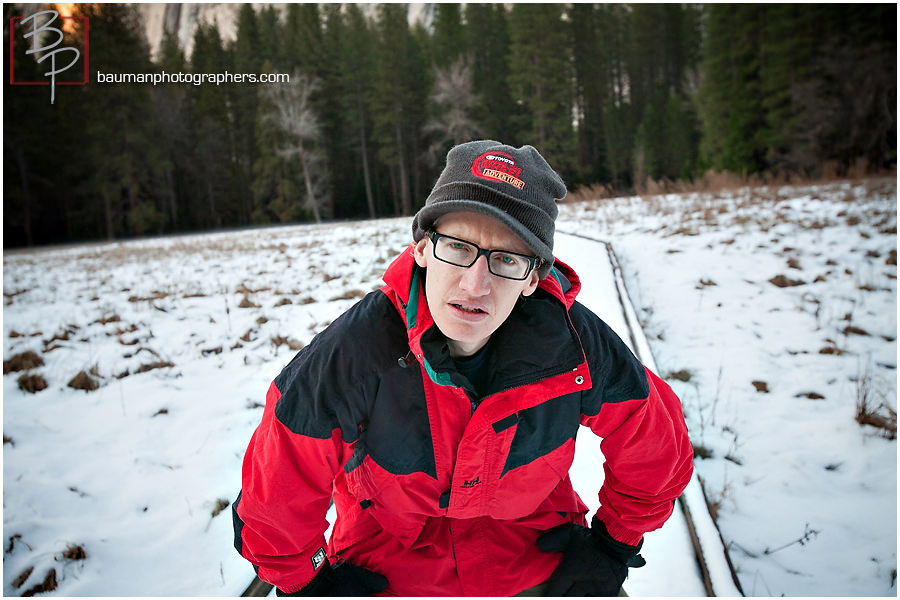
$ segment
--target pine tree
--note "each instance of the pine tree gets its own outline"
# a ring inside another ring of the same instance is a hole
[[[64,123],[63,107],[69,103],[69,98],[61,99],[54,105],[50,104],[46,86],[11,85],[5,89],[3,138],[4,158],[4,182],[3,225],[5,246],[33,245],[47,241],[44,235],[47,213],[57,211],[59,207],[44,200],[55,196],[53,182],[58,180],[58,175],[52,176],[51,168],[61,166],[54,163],[61,153],[59,148],[59,129]],[[43,72],[34,57],[25,53],[32,45],[24,36],[22,27],[4,27],[4,47],[11,48],[9,36],[13,36],[12,42],[15,80],[19,82],[41,81]],[[21,21],[10,21],[14,17],[22,17],[19,5],[4,4],[4,23],[11,24]],[[10,61],[4,61],[4,81],[10,81]]]
[[[259,57],[261,64],[269,61],[269,68],[278,68],[283,72],[288,72],[286,63],[282,59],[282,43],[284,39],[284,24],[280,22],[278,13],[272,5],[264,5],[257,14],[257,23],[259,46]],[[260,72],[266,72],[260,67]]]
[[[570,184],[609,181],[606,166],[606,143],[603,122],[604,110],[611,99],[610,80],[607,74],[611,68],[608,53],[603,51],[606,45],[600,29],[601,18],[598,7],[592,4],[577,3],[572,5],[569,15],[573,61],[575,93],[574,101],[577,139],[577,161],[576,174]]]
[[[157,183],[160,170],[164,168],[164,160],[156,143],[155,126],[150,116],[153,112],[149,87],[140,85],[83,86],[80,110],[84,116],[77,121],[81,126],[84,142],[82,153],[91,164],[90,179],[84,183],[79,205],[68,214],[71,219],[93,219],[96,214],[103,215],[103,233],[110,239],[123,234],[141,234],[160,231],[165,220]],[[91,23],[91,59],[104,67],[107,73],[146,73],[153,71],[148,48],[142,38],[138,16],[132,7],[116,4],[81,5]],[[100,211],[94,204],[94,198],[101,198]],[[102,119],[94,118],[98,114],[104,115]]]
[[[258,85],[236,84],[229,87],[230,111],[234,130],[235,166],[234,175],[240,206],[239,223],[249,223],[252,203],[251,183],[252,177],[252,167],[257,157],[256,132],[256,119],[259,90]],[[244,3],[239,10],[236,37],[233,45],[234,69],[236,73],[247,74],[259,73],[264,61],[263,48],[257,16],[252,6]]]
[[[188,100],[184,84],[172,83],[153,86],[151,91],[157,134],[156,144],[162,156],[159,186],[163,201],[163,212],[169,229],[175,231],[180,229],[182,216],[179,198],[187,194],[187,165],[189,153],[186,134],[189,125]],[[156,62],[161,71],[170,74],[187,72],[186,60],[176,36],[166,32],[160,45]]]
[[[373,84],[372,79],[374,44],[372,32],[358,5],[350,4],[343,15],[345,34],[339,57],[342,96],[341,101],[341,109],[347,118],[348,151],[357,158],[358,171],[361,175],[366,208],[369,218],[375,218],[377,214],[373,177],[371,144],[372,132],[372,119],[370,105]]]
[[[570,179],[575,169],[574,148],[574,134],[572,126],[572,91],[571,56],[567,30],[562,21],[563,5],[543,4],[514,4],[510,14],[510,31],[511,43],[509,83],[514,100],[522,104],[526,114],[518,118],[520,138],[535,146],[565,179]]]
[[[473,4],[465,4],[464,12],[465,28],[465,46],[471,61],[473,90],[482,100],[474,109],[474,118],[486,137],[506,143],[513,143],[520,138],[515,131],[512,122],[521,110],[512,98],[508,81],[510,50],[507,15],[503,4]]]
[[[629,84],[627,67],[630,29],[628,22],[629,10],[625,5],[613,4],[598,6],[598,38],[602,40],[605,59],[605,67],[597,76],[605,80],[605,88],[608,92],[603,113],[603,140],[605,144],[605,156],[604,167],[614,188],[627,188],[631,183],[631,176],[634,134],[636,127],[633,110],[629,98]]]
[[[808,43],[812,48],[809,66],[800,81],[792,83],[790,101],[792,118],[786,125],[783,145],[774,149],[788,148],[785,152],[776,154],[788,167],[807,171],[818,170],[825,163],[835,164],[842,171],[858,164],[881,168],[891,165],[896,159],[896,5],[831,5],[805,7],[804,18],[814,23],[818,35]]]
[[[637,178],[645,177],[675,179],[681,177],[690,177],[696,160],[698,125],[686,93],[693,85],[699,41],[698,17],[693,8],[672,4],[635,6],[630,18],[631,46],[629,80],[634,117],[639,123],[635,136],[635,163],[633,170]]]
[[[431,56],[432,62],[437,68],[446,69],[456,62],[465,50],[464,38],[464,30],[462,25],[460,4],[451,3],[437,3],[435,7],[435,14],[433,23],[432,48]]]
[[[410,215],[413,210],[413,180],[420,154],[418,135],[423,122],[425,101],[424,92],[429,87],[421,57],[421,49],[411,32],[407,20],[407,9],[406,5],[382,4],[378,6],[376,58],[373,92],[373,105],[375,120],[374,137],[378,145],[377,155],[380,162],[387,166],[391,178],[395,215]]]
[[[190,96],[193,140],[191,162],[195,187],[192,208],[193,219],[204,227],[220,228],[228,221],[229,196],[234,190],[231,181],[233,172],[231,163],[232,131],[226,101],[226,94],[215,84],[191,85]],[[191,71],[196,74],[224,73],[227,69],[227,59],[218,30],[212,25],[199,25],[195,32],[190,65]]]
[[[320,78],[324,59],[323,53],[322,25],[318,3],[313,3],[287,4],[287,11],[283,32],[282,60],[280,65],[276,65],[291,73],[297,70],[309,77]]]
[[[759,64],[760,35],[764,9],[762,5],[709,5],[707,9],[706,31],[703,43],[703,68],[704,78],[698,92],[698,98],[703,126],[702,152],[707,162],[717,169],[741,173],[757,172],[764,168],[766,152],[764,129],[765,125],[761,103]]]

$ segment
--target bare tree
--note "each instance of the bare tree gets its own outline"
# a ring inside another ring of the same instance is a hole
[[[473,91],[472,70],[467,60],[461,57],[445,69],[434,67],[434,84],[429,98],[435,110],[433,116],[425,125],[425,132],[436,139],[428,148],[429,159],[435,164],[442,158],[449,145],[455,145],[482,136],[483,130],[470,115],[481,100],[479,95]]]
[[[320,183],[324,179],[322,171],[325,167],[324,155],[319,144],[321,137],[321,127],[311,103],[311,97],[319,88],[318,80],[295,71],[289,83],[273,84],[264,88],[264,93],[275,110],[265,117],[283,132],[285,139],[285,144],[276,150],[277,155],[287,159],[295,157],[300,161],[306,192],[306,203],[317,223],[321,222],[320,208],[324,201]]]

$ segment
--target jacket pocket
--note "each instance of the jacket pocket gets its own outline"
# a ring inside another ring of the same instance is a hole
[[[364,509],[354,502],[355,506],[351,505],[347,508],[338,512],[338,519],[335,525],[329,545],[330,553],[334,555],[340,555],[346,558],[363,553],[365,549],[357,547],[369,543],[383,535],[383,527]]]

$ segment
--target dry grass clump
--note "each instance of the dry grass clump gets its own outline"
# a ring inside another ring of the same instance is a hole
[[[863,403],[857,403],[856,421],[862,425],[868,425],[874,427],[883,431],[886,438],[890,440],[896,439],[897,433],[897,416],[896,411],[886,404],[880,404],[873,409],[872,406]]]
[[[99,383],[90,375],[86,371],[82,370],[68,382],[68,387],[70,387],[86,391],[93,391],[99,388]]]
[[[30,566],[25,569],[13,580],[12,585],[15,589],[20,588],[27,580],[33,572],[34,568],[33,566]]]
[[[677,371],[671,371],[665,374],[664,379],[668,380],[672,379],[684,382],[690,381],[693,375],[692,372],[686,369],[682,369]]]
[[[17,380],[18,387],[24,391],[30,393],[35,393],[45,389],[49,386],[43,376],[39,374],[22,374]]]
[[[69,544],[62,554],[62,558],[66,560],[85,560],[87,557],[86,551],[84,549],[81,545],[73,544]]]
[[[3,361],[3,373],[5,374],[41,367],[44,363],[40,355],[33,351],[29,350],[15,355],[8,360]]]
[[[132,333],[138,330],[138,326],[133,323],[126,328],[121,327],[117,327],[115,331],[109,332],[108,331],[106,335],[110,337],[115,336],[120,336],[126,333]]]
[[[154,362],[142,364],[136,369],[135,374],[138,374],[150,371],[155,369],[175,367],[173,363],[169,361],[161,361],[163,360]]]
[[[753,380],[751,383],[757,392],[762,393],[769,393],[769,389],[766,381]]]
[[[128,298],[129,302],[133,303],[145,301],[149,302],[157,300],[163,299],[169,296],[169,293],[157,290],[153,290],[149,296],[141,296],[133,295]]]
[[[92,324],[98,323],[102,325],[105,325],[112,322],[120,322],[121,320],[120,316],[116,314],[110,315],[105,315],[91,323]]]
[[[239,308],[259,308],[259,305],[251,301],[247,295],[244,295],[242,301],[238,305]]]
[[[4,291],[3,294],[6,299],[5,303],[7,306],[13,304],[13,298],[21,294],[28,292],[30,290],[24,289],[20,290],[12,291],[10,292]]]
[[[845,336],[850,334],[864,336],[869,336],[870,334],[865,330],[856,326],[852,325],[848,325],[841,331]]]
[[[856,378],[856,409],[855,420],[861,425],[868,425],[882,431],[882,435],[891,441],[897,438],[897,413],[887,402],[884,386],[879,380],[870,376],[867,369]]]
[[[30,597],[35,595],[53,591],[58,587],[56,569],[51,569],[47,574],[42,582],[26,590],[22,595],[24,597]]]
[[[805,281],[797,279],[791,279],[786,276],[782,274],[780,274],[768,280],[769,282],[778,287],[791,287],[796,286],[805,285]]]
[[[819,354],[830,355],[835,355],[839,356],[844,354],[844,350],[838,347],[833,340],[829,339],[825,341],[829,343],[829,346],[825,346],[819,350]]]
[[[693,454],[694,458],[707,459],[714,457],[714,452],[710,449],[704,446],[696,444],[692,444]]]
[[[359,299],[365,297],[365,292],[358,289],[353,289],[347,291],[340,295],[331,298],[331,301]]]
[[[271,342],[276,348],[282,345],[286,345],[292,350],[298,351],[304,347],[303,343],[289,337],[277,336],[271,336]]]
[[[76,324],[71,324],[55,334],[49,339],[43,341],[45,348],[45,352],[59,346],[52,343],[54,342],[59,341],[69,341],[72,334],[76,333],[80,329]]]
[[[258,293],[261,292],[268,291],[271,289],[268,287],[264,287],[257,289],[252,289],[248,287],[242,282],[236,289],[234,293],[240,293],[245,295]]]
[[[228,500],[219,498],[217,499],[211,512],[211,516],[214,517],[218,516],[221,512],[225,510],[230,506],[230,502]]]

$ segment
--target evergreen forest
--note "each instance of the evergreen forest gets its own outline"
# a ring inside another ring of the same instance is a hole
[[[4,3],[5,80],[3,142],[3,245],[7,248],[274,224],[411,215],[423,204],[452,145],[471,139],[489,138],[513,145],[533,144],[573,189],[599,184],[617,193],[630,193],[645,180],[692,180],[711,170],[745,175],[814,177],[823,173],[895,169],[897,144],[897,4],[433,4],[427,24],[410,19],[407,4],[299,4],[281,6],[241,4],[234,39],[225,40],[214,24],[196,27],[190,54],[169,34],[152,54],[138,10],[128,4],[75,4],[74,15],[89,17],[90,79],[86,85],[57,85],[52,105],[47,86],[9,84],[11,59],[18,79],[39,78],[48,65],[25,53],[29,43],[12,23],[22,6]],[[285,83],[99,83],[97,73],[279,73],[291,76]],[[71,20],[66,45],[82,45],[84,20]]]

